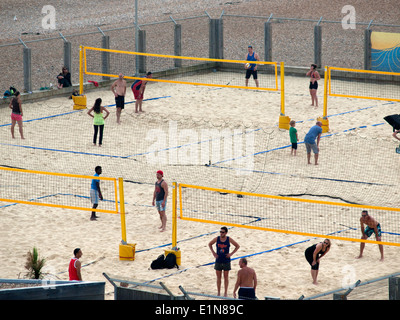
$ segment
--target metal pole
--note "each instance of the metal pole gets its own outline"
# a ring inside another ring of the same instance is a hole
[[[138,0],[135,0],[135,51],[138,52],[139,48],[139,42],[138,40],[139,36],[138,17]],[[136,73],[135,75],[136,77],[139,73],[139,67],[138,58],[139,58],[136,54],[136,61],[135,65],[136,69]]]
[[[175,248],[176,248],[177,244],[177,183],[175,182],[173,182],[173,191],[172,196],[173,194],[172,209],[172,247]]]
[[[280,70],[281,88],[281,116],[285,116],[285,97],[284,80],[284,74],[285,76],[284,67],[284,62],[281,62],[280,65]]]
[[[124,195],[123,182],[123,178],[119,178],[119,183],[120,203],[120,212],[121,224],[122,240],[122,244],[127,244],[126,228],[125,213],[125,204]]]
[[[324,75],[324,96],[323,113],[323,118],[326,119],[327,119],[327,112],[328,94],[328,87],[329,67],[327,66],[325,66]]]
[[[83,48],[84,47],[80,46],[79,53],[79,94],[82,95],[83,93],[83,80],[84,82],[83,73]]]

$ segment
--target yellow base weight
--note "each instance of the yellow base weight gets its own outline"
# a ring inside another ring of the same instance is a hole
[[[291,117],[285,116],[280,116],[279,121],[279,127],[280,129],[284,129],[289,130],[290,126],[290,124],[289,124],[291,119],[289,118]]]
[[[176,261],[178,266],[182,265],[181,264],[181,251],[179,250],[175,251],[177,250],[165,250],[165,258],[168,254],[169,253],[173,253],[176,257]]]
[[[119,256],[120,260],[126,260],[133,261],[135,258],[135,248],[136,244],[120,244],[119,247]]]
[[[72,96],[72,98],[74,102],[73,110],[86,109],[87,103],[87,99],[85,95],[83,96]]]
[[[316,119],[318,120],[317,121],[323,122],[322,123],[322,132],[324,133],[329,132],[329,121],[330,120],[326,119],[320,117]]]

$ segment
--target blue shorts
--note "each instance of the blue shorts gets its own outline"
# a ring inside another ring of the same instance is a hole
[[[156,206],[158,211],[165,211],[167,201],[165,200],[165,203],[163,207],[162,208],[162,203],[164,200],[159,200],[161,201],[156,201]]]
[[[367,226],[364,231],[365,235],[367,235],[367,237],[369,237],[373,234],[375,233],[374,229],[369,227],[370,226]],[[379,223],[377,226],[378,233],[378,237],[381,237],[381,228]]]

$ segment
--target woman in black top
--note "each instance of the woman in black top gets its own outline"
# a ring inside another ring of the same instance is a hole
[[[313,284],[317,284],[317,279],[320,259],[327,254],[330,249],[331,244],[329,239],[325,239],[324,241],[317,244],[315,244],[309,247],[305,250],[305,255],[306,259],[310,265],[311,267],[311,275],[313,280]]]
[[[312,106],[314,106],[314,101],[315,103],[315,107],[318,107],[318,99],[317,95],[318,83],[317,81],[321,79],[321,78],[317,70],[317,65],[313,64],[312,64],[310,69],[307,73],[306,75],[310,77],[310,80],[309,89],[312,101],[311,107]]]
[[[22,105],[20,97],[20,92],[17,91],[15,94],[15,97],[12,98],[9,105],[9,108],[12,109],[11,118],[12,121],[11,126],[11,132],[13,140],[15,138],[14,133],[15,124],[18,123],[19,130],[21,138],[24,139],[23,130],[23,116]]]
[[[71,75],[66,67],[64,67],[63,66],[62,71],[57,77],[58,81],[58,88],[60,89],[64,87],[68,87],[72,85],[71,82]]]

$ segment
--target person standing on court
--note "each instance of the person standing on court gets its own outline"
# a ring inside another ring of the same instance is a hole
[[[109,116],[109,112],[105,107],[101,106],[102,100],[101,98],[97,98],[93,107],[87,112],[89,116],[93,117],[94,119],[93,123],[94,127],[94,131],[93,142],[94,146],[96,146],[98,131],[99,133],[99,146],[101,147],[102,145],[104,126],[105,121],[104,120]],[[104,118],[102,113],[104,111],[106,114]]]
[[[99,199],[103,201],[103,198],[100,187],[100,180],[98,179],[92,179],[90,193],[90,197],[93,207],[91,208],[96,209],[98,206]],[[96,166],[95,168],[95,172],[94,177],[99,177],[102,172],[102,170],[101,166]],[[92,211],[91,217],[90,220],[94,221],[98,218],[95,211]]]
[[[238,296],[239,299],[251,300],[255,300],[257,299],[256,295],[257,279],[255,271],[251,268],[247,266],[247,258],[240,258],[239,263],[240,269],[237,274],[237,280],[234,289],[233,293],[233,297],[236,298],[236,292],[239,287]]]
[[[82,258],[82,252],[80,248],[75,248],[73,254],[74,252],[74,257],[70,260],[69,267],[68,272],[69,270],[69,280],[72,281],[82,281],[81,268],[81,263],[79,260],[81,256]]]
[[[119,74],[119,78],[112,84],[111,89],[115,97],[116,107],[116,111],[117,123],[119,124],[121,123],[120,119],[122,110],[124,109],[125,98],[126,90],[126,81],[122,78],[124,78],[122,74]]]
[[[315,126],[311,127],[309,131],[306,135],[304,139],[304,142],[306,147],[308,164],[311,164],[311,150],[314,153],[315,165],[318,165],[319,149],[319,145],[320,139],[322,132],[322,122],[318,121],[317,121]]]
[[[152,73],[148,72],[146,75],[145,79],[140,79],[135,80],[131,86],[132,91],[135,99],[135,113],[142,112],[143,112],[142,108],[142,104],[144,96],[144,92],[146,87],[147,82],[146,78],[152,78]]]
[[[256,85],[256,87],[260,87],[259,86],[257,71],[257,64],[251,64],[250,62],[250,65],[247,69],[246,67],[245,85],[247,88],[249,79],[251,76],[252,75]],[[250,44],[248,47],[248,52],[245,59],[247,61],[260,61],[259,56],[256,52],[253,51],[253,48]]]
[[[153,194],[153,198],[152,205],[154,206],[156,205],[160,218],[161,221],[160,232],[164,232],[166,228],[166,224],[167,220],[165,209],[166,209],[166,205],[168,194],[168,186],[166,182],[163,178],[163,171],[159,170],[158,170],[156,174],[157,180],[155,183],[155,189]]]
[[[220,296],[221,289],[222,275],[222,271],[224,276],[224,296],[227,297],[228,288],[229,282],[229,272],[231,269],[231,256],[239,250],[240,246],[236,241],[231,238],[227,236],[228,230],[226,227],[221,227],[220,232],[220,236],[216,237],[209,242],[209,247],[213,255],[216,259],[214,267],[216,271],[217,281],[217,295]],[[236,248],[230,253],[230,246],[231,244]],[[216,250],[215,252],[212,245],[216,244]]]
[[[361,239],[365,240],[369,238],[374,232],[376,240],[377,241],[381,241],[381,228],[380,223],[376,221],[373,217],[369,215],[367,210],[363,210],[361,215],[360,222],[361,226],[362,238]],[[365,246],[365,242],[361,242],[360,245],[360,253],[358,257],[356,258],[358,259],[362,258],[363,253]],[[381,257],[380,261],[384,260],[383,246],[384,245],[380,244],[378,246],[380,251]],[[365,230],[364,228],[364,224],[366,225]]]
[[[317,279],[319,268],[320,259],[328,253],[330,249],[331,243],[329,239],[325,239],[324,241],[317,244],[315,244],[309,247],[305,250],[305,257],[311,267],[311,274],[313,282],[313,284],[317,285],[318,284]]]
[[[289,133],[290,141],[292,145],[291,151],[291,155],[297,156],[296,155],[297,149],[298,135],[296,127],[295,129],[296,122],[293,120],[291,120],[289,124],[290,124]]]
[[[318,107],[318,99],[317,95],[318,83],[317,81],[320,80],[320,76],[318,72],[317,70],[316,72],[317,66],[316,64],[311,64],[310,70],[307,72],[306,76],[310,77],[310,80],[309,89],[312,101],[311,107],[312,105],[313,107],[315,102],[315,107]]]
[[[72,86],[71,77],[71,75],[66,66],[62,67],[62,71],[57,77],[57,85],[58,89],[59,89]]]
[[[10,109],[12,109],[11,118],[12,121],[11,126],[11,134],[13,139],[15,138],[14,131],[15,125],[17,122],[19,129],[21,139],[25,139],[23,133],[23,116],[22,103],[20,97],[20,92],[16,91],[14,95],[16,96],[11,99],[9,106]]]

